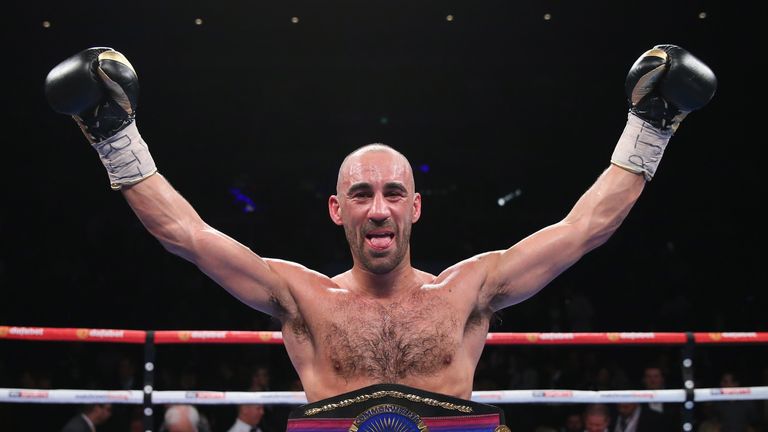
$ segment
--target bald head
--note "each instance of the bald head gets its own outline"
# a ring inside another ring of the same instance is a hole
[[[365,165],[372,164],[385,164],[389,165],[402,175],[410,192],[415,192],[415,183],[412,168],[409,161],[402,153],[387,145],[380,143],[376,143],[366,145],[355,150],[346,156],[342,163],[338,174],[336,190],[337,194],[341,194],[345,189],[345,182],[351,182],[349,179],[359,177],[366,169]]]
[[[173,405],[168,407],[164,416],[164,425],[168,432],[198,432],[198,428],[197,426],[200,420],[199,414],[196,408],[191,405]]]
[[[343,227],[352,253],[356,268],[378,275],[389,273],[399,266],[405,267],[410,266],[409,243],[412,224],[419,220],[421,212],[421,196],[416,192],[413,172],[409,162],[401,153],[384,144],[371,144],[357,149],[345,158],[339,170],[337,182],[337,194],[330,197],[328,203],[329,213],[333,222]]]

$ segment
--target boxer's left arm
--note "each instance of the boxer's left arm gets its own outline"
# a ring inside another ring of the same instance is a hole
[[[625,87],[630,105],[627,123],[613,153],[610,166],[582,196],[563,220],[531,235],[507,250],[486,254],[482,259],[487,273],[482,288],[484,297],[492,309],[497,310],[520,302],[532,296],[588,252],[606,242],[623,221],[642,191],[646,182],[652,179],[668,142],[680,123],[688,113],[705,105],[714,95],[717,82],[710,68],[682,48],[672,45],[658,45],[639,57],[628,73]]]
[[[611,165],[581,197],[564,219],[525,238],[507,250],[487,254],[482,260],[486,263],[487,277],[483,289],[492,309],[497,310],[523,301],[532,296],[588,252],[604,243],[615,232],[629,212],[644,188],[645,180],[642,175]]]

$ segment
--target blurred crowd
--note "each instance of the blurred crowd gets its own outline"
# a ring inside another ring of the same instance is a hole
[[[680,347],[594,347],[488,346],[478,365],[475,390],[556,389],[592,390],[681,388]],[[155,385],[156,390],[278,391],[300,391],[302,386],[281,346],[230,345],[158,346]],[[0,388],[142,389],[141,350],[134,346],[115,345],[106,350],[103,344],[55,344],[48,347],[16,341],[4,341],[4,353],[14,349],[14,356],[0,356]],[[623,404],[501,404],[512,432],[605,432],[680,431],[682,423],[682,405],[674,403],[627,403]],[[0,418],[5,426],[2,430],[96,431],[137,432],[144,430],[142,408],[134,405],[83,405],[0,404]],[[170,432],[260,432],[283,431],[291,406],[275,405],[156,406],[154,428]],[[699,350],[695,357],[696,387],[768,386],[768,365],[765,347],[732,347],[727,350]],[[733,401],[697,404],[695,408],[695,432],[768,431],[768,401]]]

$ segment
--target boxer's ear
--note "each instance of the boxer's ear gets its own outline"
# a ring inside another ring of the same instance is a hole
[[[332,220],[335,224],[340,226],[343,225],[343,220],[341,214],[341,203],[336,195],[332,195],[329,197],[328,204],[329,214]]]
[[[421,196],[419,193],[415,193],[412,211],[412,223],[414,223],[418,221],[420,217],[421,213],[421,206],[422,202],[421,200]]]

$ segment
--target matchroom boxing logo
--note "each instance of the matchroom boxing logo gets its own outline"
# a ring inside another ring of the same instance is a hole
[[[531,392],[534,398],[563,398],[570,399],[574,397],[573,391],[569,390],[539,390]]]
[[[217,399],[219,400],[227,398],[224,392],[197,391],[196,391],[189,391],[184,393],[186,399],[204,400]]]

